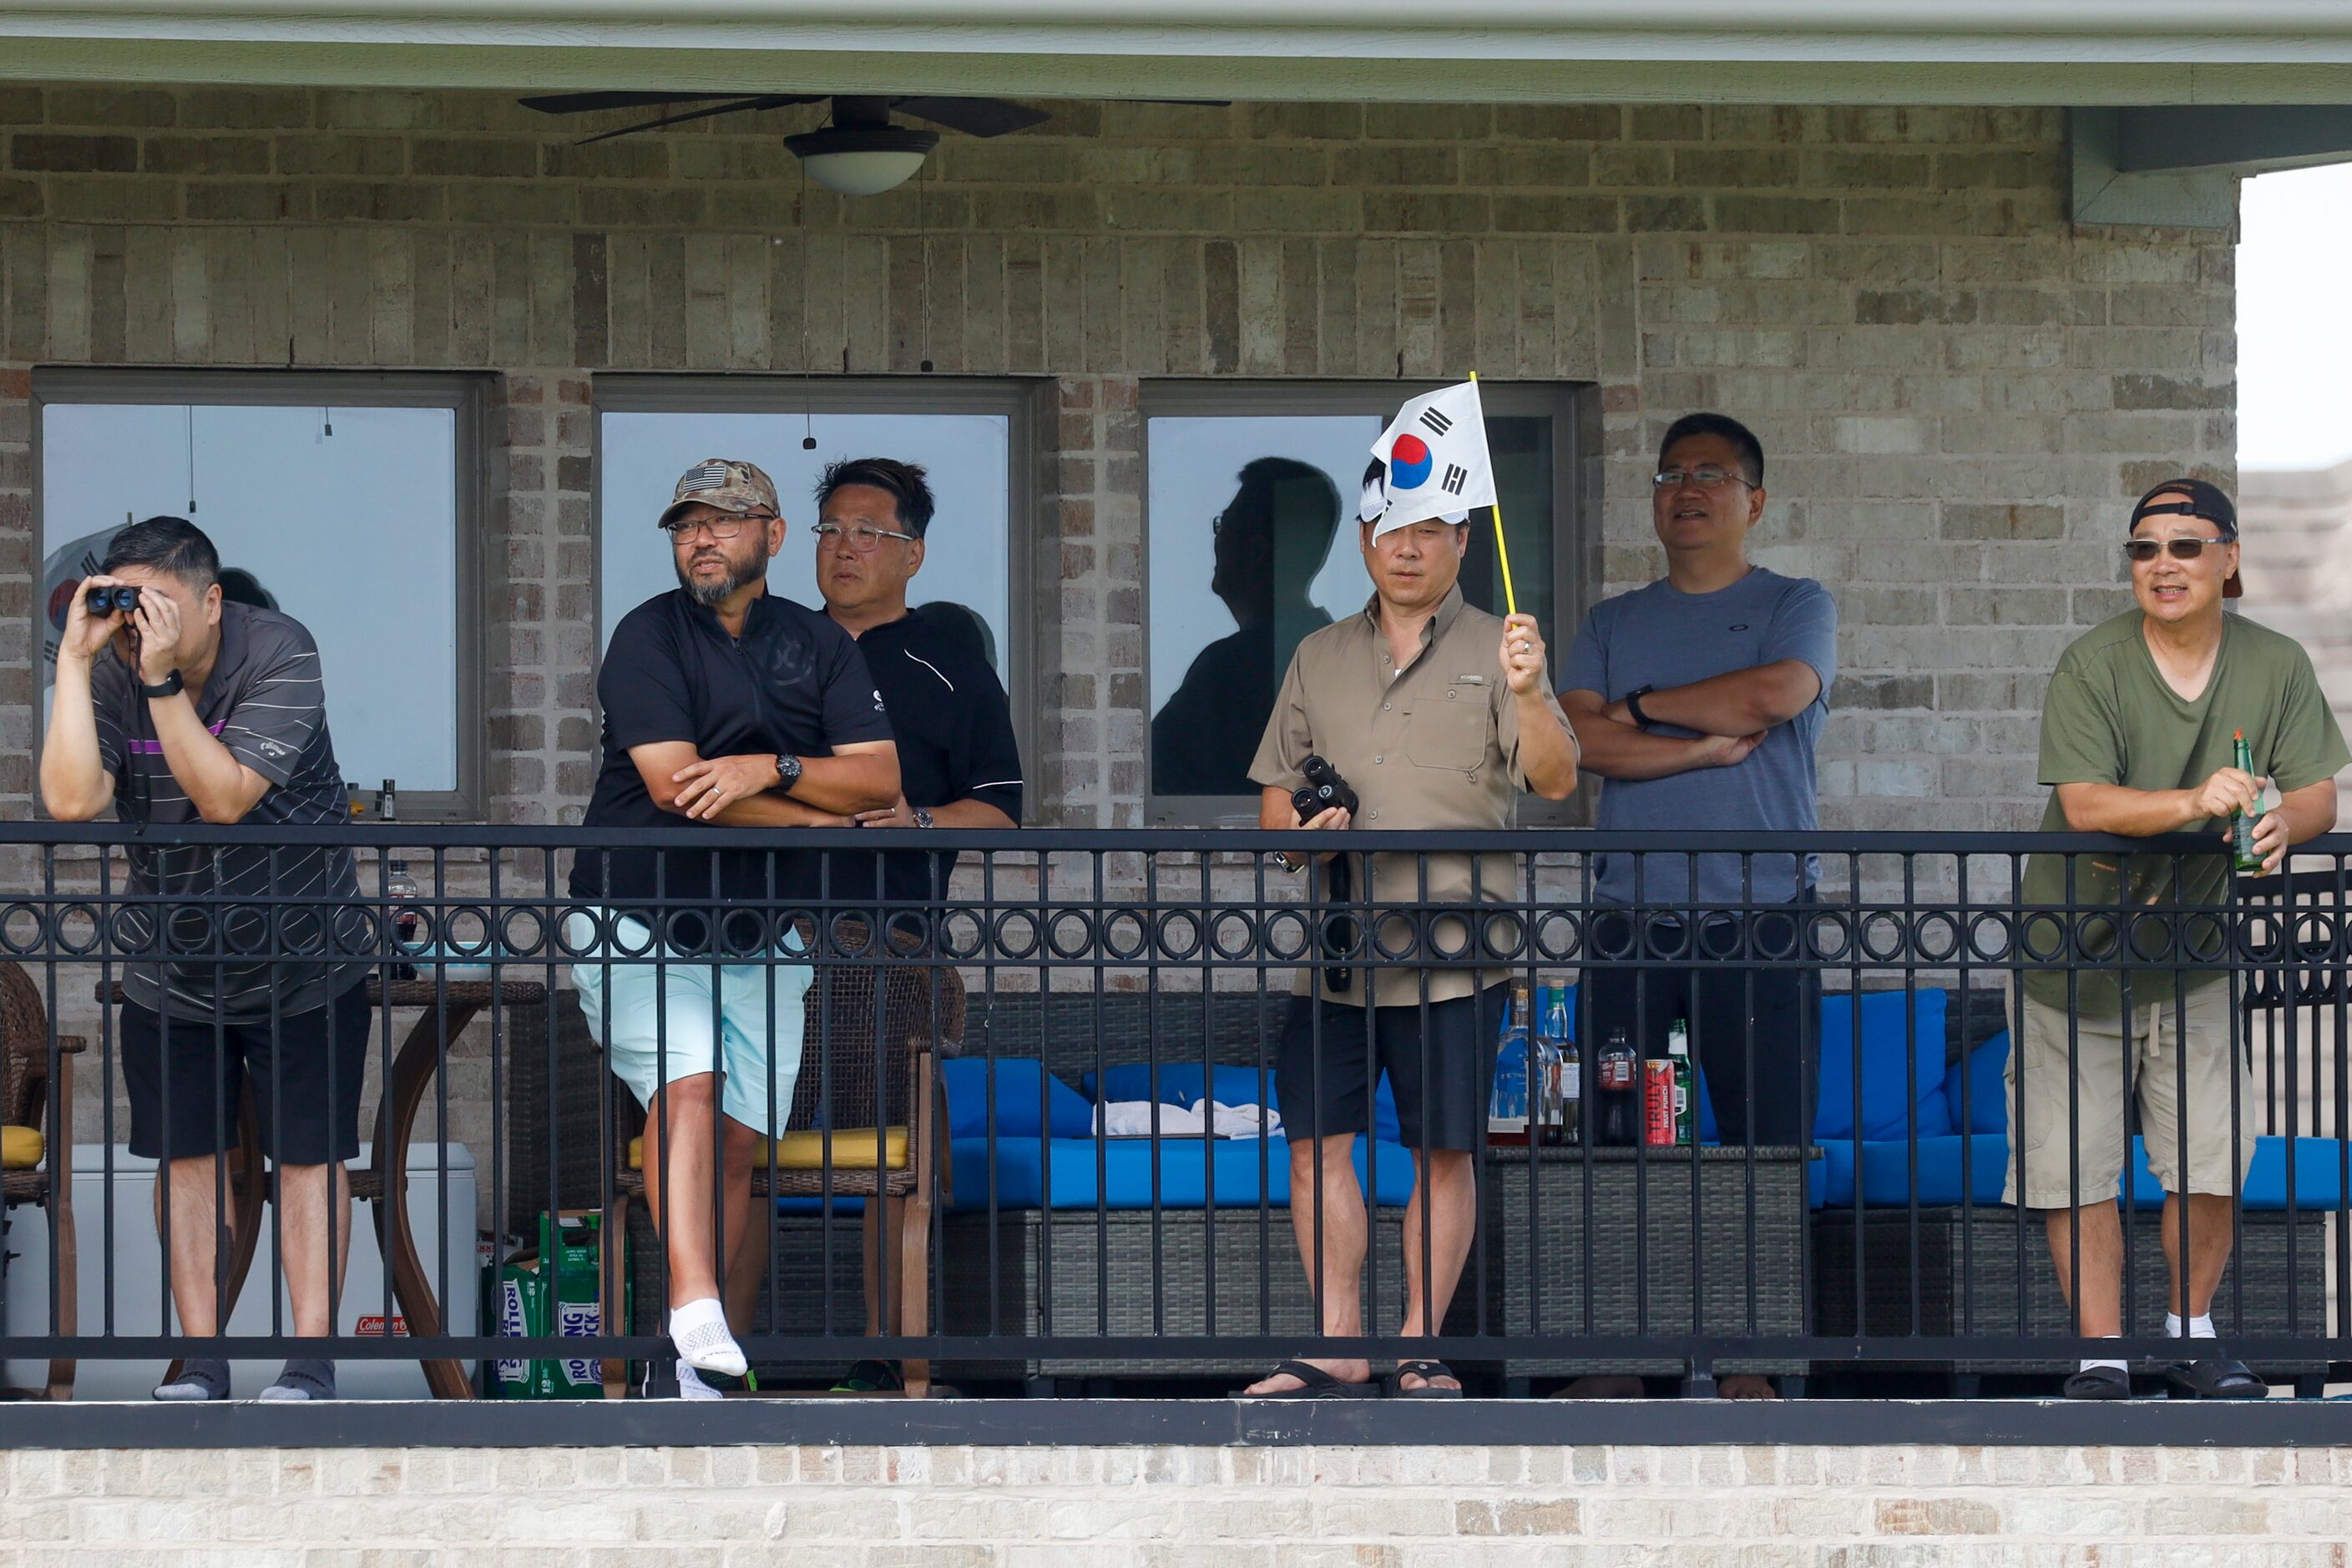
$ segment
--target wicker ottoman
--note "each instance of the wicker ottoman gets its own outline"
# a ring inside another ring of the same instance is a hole
[[[1830,1210],[1813,1216],[1815,1318],[1822,1335],[2071,1335],[2073,1321],[2059,1291],[2041,1219],[2003,1205],[1921,1208],[1915,1227],[1910,1210],[1864,1209],[1858,1233],[1853,1210]],[[2240,1243],[2216,1300],[2213,1316],[2225,1335],[2243,1321],[2244,1332],[2272,1335],[2326,1333],[2326,1211],[2246,1212]],[[2162,1333],[2167,1288],[2160,1213],[2137,1209],[2130,1216],[2130,1279],[2126,1298],[2138,1332]],[[1906,1363],[1966,1373],[2064,1372],[2073,1359]],[[2255,1367],[2273,1380],[2324,1373],[2325,1361],[2261,1362]]]
[[[950,1334],[1102,1336],[1312,1334],[1317,1326],[1287,1209],[1162,1210],[1156,1218],[1150,1210],[1000,1211],[992,1228],[986,1214],[952,1215],[944,1224],[943,1331]],[[1058,1358],[941,1365],[940,1375],[951,1378],[1189,1376],[1253,1379],[1264,1372],[1269,1358],[1229,1356],[1201,1361],[1162,1357],[1108,1359]],[[1372,1264],[1367,1268],[1367,1321],[1377,1331],[1394,1331],[1402,1293],[1401,1208],[1376,1210]],[[1375,1313],[1369,1300],[1375,1289],[1385,1306]],[[1210,1316],[1213,1260],[1214,1319]]]
[[[1481,1194],[1483,1275],[1487,1332],[1511,1335],[1797,1334],[1803,1333],[1807,1149],[1794,1147],[1685,1149],[1495,1149],[1487,1153]],[[1511,1378],[1597,1373],[1675,1374],[1689,1371],[1683,1359],[1610,1360],[1562,1357],[1511,1360],[1504,1370]],[[1724,1360],[1715,1373],[1802,1373],[1807,1363],[1790,1361]]]

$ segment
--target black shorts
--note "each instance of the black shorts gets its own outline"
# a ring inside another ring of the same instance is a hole
[[[328,1005],[277,1020],[275,1050],[268,1021],[216,1026],[210,1020],[165,1017],[129,1001],[120,1007],[119,1037],[123,1079],[131,1113],[130,1149],[136,1155],[162,1160],[206,1156],[236,1147],[238,1096],[250,1075],[264,1153],[289,1165],[317,1165],[357,1157],[358,1121],[371,1020],[364,985],[353,984]]]
[[[1403,1143],[1410,1149],[1475,1151],[1485,1126],[1508,987],[1496,984],[1474,995],[1438,1002],[1373,1008],[1370,1047],[1368,1051],[1366,1008],[1327,1001],[1320,1004],[1319,1038],[1316,1026],[1318,1009],[1307,997],[1294,997],[1283,1031],[1276,1069],[1276,1088],[1285,1134],[1295,1143],[1310,1137],[1364,1132],[1371,1127],[1371,1086],[1375,1069],[1388,1076],[1396,1100]]]

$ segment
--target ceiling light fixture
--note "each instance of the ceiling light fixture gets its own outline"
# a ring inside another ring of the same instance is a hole
[[[840,195],[857,196],[878,195],[900,184],[914,174],[940,140],[937,132],[881,123],[839,123],[785,138],[785,144],[815,182]]]

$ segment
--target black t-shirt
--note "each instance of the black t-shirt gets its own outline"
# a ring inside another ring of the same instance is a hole
[[[601,767],[583,825],[643,829],[703,827],[656,805],[628,752],[634,745],[688,741],[704,758],[740,754],[828,755],[835,746],[893,739],[882,699],[856,641],[827,616],[771,594],[751,601],[741,638],[730,638],[712,611],[675,589],[631,610],[615,629],[598,674],[598,696],[604,712]],[[816,858],[801,852],[617,849],[578,853],[569,884],[572,898],[610,901],[710,900],[715,861],[720,896],[730,901],[807,899],[816,894]],[[677,929],[673,945],[688,945],[689,931]]]
[[[1022,819],[1023,781],[1008,698],[968,615],[951,607],[928,606],[913,609],[901,619],[870,628],[857,639],[897,737],[903,791],[910,805],[934,807],[970,797],[1000,808],[1016,824]],[[943,895],[954,856],[899,853],[884,856],[884,894],[894,903],[932,902]],[[844,856],[837,875],[845,874],[856,862]],[[870,896],[871,880],[859,878],[860,896]]]

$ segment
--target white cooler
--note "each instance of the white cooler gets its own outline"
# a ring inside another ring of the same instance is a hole
[[[447,1233],[441,1235],[441,1150],[429,1141],[410,1149],[406,1211],[416,1250],[440,1300],[446,1331],[467,1336],[478,1332],[476,1173],[471,1152],[459,1143],[447,1146]],[[113,1153],[113,1333],[142,1336],[158,1332],[162,1254],[154,1216],[154,1162],[117,1147]],[[79,1245],[79,1316],[82,1333],[105,1333],[105,1254],[107,1247],[105,1146],[81,1143],[74,1152],[74,1207]],[[6,1326],[10,1335],[37,1335],[47,1331],[48,1236],[46,1211],[25,1205],[10,1211],[7,1234]],[[385,1276],[369,1205],[355,1202],[339,1326],[343,1334],[380,1331],[386,1298]],[[416,1361],[344,1358],[337,1363],[339,1394],[356,1398],[425,1398],[430,1395]],[[265,1205],[256,1258],[226,1329],[230,1334],[268,1334],[270,1330],[268,1281],[285,1297],[272,1248],[273,1211]],[[84,1359],[78,1364],[76,1399],[147,1399],[166,1362]],[[231,1363],[235,1396],[252,1397],[275,1378],[282,1363],[274,1360]],[[46,1363],[11,1360],[0,1375],[8,1387],[39,1387],[46,1380]],[[352,1168],[364,1167],[372,1152],[364,1142]],[[284,1304],[279,1322],[291,1332],[291,1304]]]

